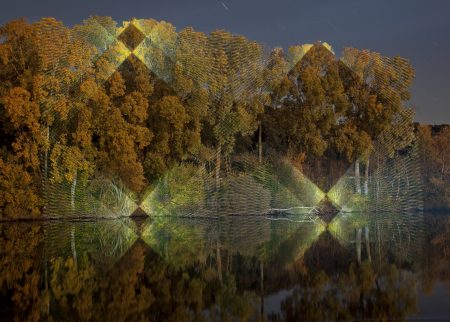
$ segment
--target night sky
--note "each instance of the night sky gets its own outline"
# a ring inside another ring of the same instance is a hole
[[[328,42],[332,45],[336,53],[340,53],[342,48],[348,46],[376,51],[388,56],[399,55],[410,60],[416,71],[416,79],[412,89],[413,97],[410,103],[416,108],[416,121],[435,124],[450,123],[450,7],[450,0],[312,0],[308,1],[266,0],[198,0],[166,0],[162,1],[148,0],[131,1],[103,0],[99,1],[87,0],[27,0],[7,0],[2,3],[0,14],[0,25],[18,17],[25,17],[32,22],[44,17],[52,16],[68,25],[76,24],[91,15],[100,15],[111,16],[118,22],[132,18],[153,18],[157,20],[165,20],[175,25],[178,30],[190,25],[200,31],[209,32],[215,29],[224,29],[263,43],[271,47],[278,46],[286,47],[296,44],[311,43],[319,40]]]

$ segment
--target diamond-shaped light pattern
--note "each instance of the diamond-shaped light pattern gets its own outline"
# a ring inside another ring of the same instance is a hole
[[[296,216],[289,218],[276,218],[277,224],[274,228],[274,234],[282,237],[279,244],[274,246],[277,248],[280,247],[282,256],[278,255],[277,261],[281,261],[281,266],[289,266],[302,259],[311,246],[318,240],[323,233],[327,231],[324,225],[319,221],[305,221],[300,219]]]
[[[44,195],[47,201],[46,210],[46,215],[50,217],[79,217],[83,216],[114,217],[128,216],[134,212],[137,207],[132,193],[128,191],[121,183],[115,182],[102,176],[98,176],[90,182],[83,182],[75,177],[70,184],[64,180],[54,180],[58,172],[59,178],[63,172],[62,166],[58,164],[44,181]],[[106,81],[132,53],[127,46],[135,45],[139,39],[139,35],[130,43],[125,44],[117,38],[124,33],[118,34],[118,29],[110,24],[108,18],[96,17],[89,20],[92,28],[78,30],[76,36],[93,43],[98,49],[98,55],[92,57],[99,70],[97,77],[100,83]],[[52,128],[51,133],[47,133],[51,143],[55,144],[61,127],[56,123]],[[128,33],[125,29],[125,35],[136,31],[132,27]],[[47,170],[45,164],[45,173]]]
[[[45,239],[44,251],[48,257],[71,257],[75,260],[87,253],[94,253],[97,258],[102,259],[104,263],[113,264],[121,258],[131,246],[135,243],[138,238],[137,229],[131,219],[113,220],[102,221],[77,221],[73,222],[59,221],[49,221],[44,225]]]
[[[328,223],[332,221],[332,220],[340,211],[339,207],[335,204],[327,197],[325,197],[315,208],[315,214],[321,218],[325,223]]]
[[[129,23],[122,32],[117,38],[119,40],[124,44],[125,44],[130,51],[133,52],[140,43],[144,40],[145,36],[133,23]]]
[[[76,182],[68,183],[64,181],[56,183],[51,179],[44,182],[44,193],[48,204],[46,212],[48,216],[59,217],[81,216],[116,217],[130,216],[137,208],[135,193],[127,189],[122,183],[101,176],[92,182]],[[123,29],[112,27],[108,18],[96,17],[88,21],[94,26],[90,30],[95,32],[87,34],[82,31],[77,36],[94,43],[98,48],[100,55],[93,58],[99,69],[97,76],[100,83],[107,81],[114,72],[129,58],[145,39],[145,33],[132,22],[125,24]],[[71,206],[61,207],[61,200],[70,200]],[[56,126],[50,136],[54,139],[58,131]]]
[[[88,182],[53,181],[54,174],[50,173],[43,186],[46,200],[46,215],[59,218],[88,216],[122,218],[118,220],[74,223],[60,222],[48,222],[45,226],[45,250],[49,257],[70,256],[75,260],[87,251],[94,252],[107,263],[116,263],[135,243],[143,241],[175,267],[190,265],[197,260],[205,262],[207,253],[216,252],[223,246],[233,253],[264,258],[268,247],[285,247],[293,252],[285,262],[299,261],[323,233],[331,234],[339,243],[347,246],[355,244],[358,252],[366,240],[388,241],[390,248],[408,256],[420,246],[423,202],[422,197],[418,145],[414,139],[405,151],[395,152],[395,141],[411,123],[407,115],[393,126],[385,129],[374,143],[370,159],[371,171],[367,182],[361,177],[362,194],[355,192],[354,162],[330,189],[325,191],[287,160],[272,160],[255,165],[251,158],[241,157],[242,174],[237,177],[221,178],[221,189],[217,192],[215,175],[203,168],[178,165],[171,169],[140,198],[119,181],[100,176]],[[243,61],[232,71],[227,71],[228,82],[226,90],[215,83],[208,83],[209,77],[205,71],[205,66],[212,63],[214,78],[224,74],[217,61],[204,62],[204,54],[200,50],[208,40],[196,32],[178,34],[167,24],[133,20],[120,28],[112,27],[108,20],[97,17],[89,21],[95,26],[93,34],[78,34],[78,36],[93,42],[100,51],[92,59],[101,72],[98,81],[105,82],[131,56],[136,57],[155,75],[178,91],[174,78],[202,87],[211,87],[210,95],[225,106],[232,104],[232,97],[243,97],[254,89],[263,87],[262,80],[255,76],[265,67],[267,56],[256,54],[264,48],[255,48],[254,54],[243,58],[237,43],[225,43],[213,38],[207,47],[217,57],[222,53],[233,53],[229,56]],[[299,63],[314,45],[306,44],[289,52],[289,63],[286,67],[286,74]],[[228,132],[238,120],[234,115],[225,115],[225,119],[218,131]],[[55,143],[61,129],[56,122],[46,135],[51,143]],[[228,215],[275,215],[280,212],[294,215],[287,217],[270,216],[266,218],[227,216]],[[269,220],[286,222],[280,232],[273,231]],[[189,108],[200,109],[208,102],[202,95]],[[272,233],[279,233],[282,237],[277,246],[270,242]],[[352,61],[342,60],[357,76],[360,71],[352,70]],[[332,52],[331,47],[323,42],[324,47]],[[371,256],[369,246],[366,255]]]
[[[80,34],[79,36],[92,43],[98,48],[100,56],[94,57],[96,63],[99,67],[99,81],[103,82],[107,80],[127,58],[132,52],[123,41],[117,38],[121,35],[120,30],[114,27],[116,26],[111,26],[105,18],[99,17],[95,17],[89,21],[95,25],[95,34]],[[97,43],[100,41],[101,45]]]
[[[173,78],[174,67],[175,65],[178,45],[177,42],[178,37],[174,29],[169,24],[161,23],[148,24],[145,20],[133,20],[133,26],[141,31],[145,36],[141,43],[134,49],[133,53],[139,60],[145,64],[150,71],[160,79],[165,81],[166,83],[170,83]]]
[[[184,261],[188,260],[196,261],[204,248],[207,240],[205,237],[207,226],[200,220],[191,221],[181,218],[176,218],[158,217],[153,220],[147,219],[141,230],[141,239],[149,246],[163,257],[167,262],[176,267],[181,267],[190,264]],[[190,257],[185,255],[190,253]]]
[[[311,244],[326,230],[343,243],[353,242],[358,234],[358,228],[371,233],[382,231],[383,227],[372,227],[373,219],[361,213],[369,211],[379,213],[387,210],[380,200],[392,200],[393,211],[402,212],[415,209],[422,209],[420,177],[417,144],[412,141],[410,150],[392,156],[395,139],[410,123],[406,117],[395,125],[381,133],[370,156],[371,170],[368,182],[362,177],[362,194],[355,193],[354,163],[328,191],[324,191],[301,171],[287,160],[273,160],[256,165],[250,158],[242,157],[240,163],[244,170],[239,177],[221,178],[221,189],[217,192],[214,174],[201,167],[177,166],[167,172],[155,186],[148,187],[138,206],[138,198],[121,183],[107,178],[97,179],[90,182],[79,182],[73,190],[73,183],[44,183],[48,214],[58,216],[87,214],[105,217],[117,217],[130,216],[137,213],[170,216],[188,216],[198,218],[199,229],[185,236],[183,226],[147,219],[127,222],[123,229],[128,245],[139,236],[149,245],[158,249],[170,246],[170,236],[192,241],[193,248],[179,250],[195,253],[198,247],[206,247],[199,236],[206,236],[210,230],[220,235],[221,227],[210,228],[207,218],[222,215],[250,215],[271,214],[281,212],[296,215],[294,222],[313,225],[298,250],[297,257],[302,256]],[[193,31],[178,34],[168,24],[135,20],[125,24],[123,28],[111,28],[109,22],[100,18],[91,19],[97,34],[79,34],[85,38],[97,43],[100,54],[94,58],[102,73],[99,81],[104,83],[132,55],[145,64],[149,71],[167,83],[178,93],[178,88],[174,78],[202,88],[209,88],[209,101],[226,107],[233,104],[233,97],[245,97],[255,89],[264,87],[263,80],[256,76],[267,64],[267,55],[259,53],[265,49],[250,42],[254,49],[240,53],[239,38],[229,42],[222,41],[220,34],[208,39]],[[307,44],[295,47],[290,53],[285,75],[298,64],[314,45]],[[225,135],[238,121],[235,115],[225,113],[223,123],[216,129]],[[241,62],[235,64],[235,70],[224,70],[220,68],[219,56],[224,54]],[[200,109],[207,103],[206,96],[200,96],[189,108]],[[75,195],[76,203],[66,209],[61,208],[60,200],[72,200]],[[207,48],[215,59],[205,61],[203,52],[199,48]],[[226,88],[210,79],[218,79],[222,76],[227,76]],[[204,69],[207,65],[213,66],[211,78]],[[259,230],[244,230],[246,238]],[[222,222],[223,227],[234,227],[234,222]],[[353,66],[351,61],[341,60],[350,70]],[[248,248],[254,250],[257,243],[249,242]],[[238,238],[240,232],[232,232],[231,239]],[[211,240],[221,241],[218,236],[207,236]],[[260,232],[255,234],[255,241],[265,234]],[[50,134],[51,139],[59,129],[55,127]],[[324,47],[334,54],[328,44],[322,43]],[[168,243],[164,246],[160,243],[165,237]],[[236,248],[243,242],[238,240]],[[160,249],[161,254],[168,249]],[[102,243],[110,242],[105,238]],[[197,43],[202,46],[191,46]]]
[[[135,212],[138,207],[136,198],[132,192],[130,191],[123,185],[110,180],[101,180],[98,186],[93,185],[97,182],[91,182],[89,187],[90,195],[98,201],[98,206],[96,210],[99,215],[111,213],[115,215],[113,216],[120,217],[129,216]]]
[[[182,47],[184,41],[205,41],[195,34],[187,35],[182,40],[165,24],[148,24],[141,20],[135,20],[126,24],[122,29],[112,28],[108,20],[96,18],[89,22],[95,25],[96,35],[78,35],[93,41],[102,40],[101,56],[96,58],[97,63],[100,68],[100,81],[106,81],[130,55],[134,55],[144,63],[154,74],[163,79],[169,80],[173,77],[169,74],[175,70],[183,74],[187,79],[202,87],[206,75],[202,71],[205,61],[195,60],[195,56],[183,50],[177,50],[177,46]],[[192,179],[198,185],[203,186],[207,201],[197,209],[190,207],[190,213],[209,215],[216,213],[237,214],[241,212],[252,214],[264,213],[270,210],[270,196],[260,188],[260,193],[245,195],[249,186],[255,185],[256,193],[260,183],[250,176],[233,179],[227,184],[225,190],[218,196],[214,188],[214,180],[211,175],[204,173]],[[129,216],[137,209],[132,193],[119,183],[101,179],[100,189],[87,189],[90,193],[84,193],[86,184],[72,184],[63,183],[58,186],[50,185],[48,195],[52,198],[57,197],[56,190],[67,192],[69,190],[70,199],[76,198],[77,202],[70,209],[72,213],[88,212],[110,216]],[[246,51],[256,56],[241,57],[239,38],[230,43],[223,42],[220,34],[210,40],[209,50],[217,55],[231,52],[237,59],[242,59],[242,65],[235,64],[235,69],[227,75],[229,82],[226,90],[213,83],[208,86],[213,86],[212,95],[216,95],[224,106],[232,104],[231,97],[238,97],[261,85],[262,79],[255,78],[252,72],[262,71],[266,61],[259,61],[256,57],[266,57],[259,54],[260,49],[256,43],[248,44],[255,49]],[[291,194],[291,210],[303,212],[308,211],[323,198],[323,193],[298,171],[291,167],[295,180],[288,179],[287,187],[283,187],[283,183],[277,183],[280,193]],[[186,212],[185,206],[186,200],[180,201],[178,196],[186,196],[186,189],[169,194],[170,202],[162,202],[165,206],[150,204],[156,192],[150,191],[143,200],[141,207],[146,212],[159,213],[164,207],[171,212]],[[239,120],[233,115],[227,115],[218,130],[226,132]],[[306,45],[298,52],[292,54],[291,58],[292,66],[295,66],[295,61],[301,59],[311,46]],[[224,74],[224,70],[212,60],[213,72],[217,77]],[[200,99],[197,103],[199,107],[206,103]],[[279,205],[284,203],[278,198]],[[175,62],[177,68],[173,69]],[[252,205],[251,200],[256,200]],[[247,205],[247,211],[243,206]]]
[[[346,245],[353,243],[359,244],[359,252],[361,252],[361,244],[370,240],[382,240],[401,257],[402,254],[409,256],[418,248],[422,239],[423,206],[419,151],[417,139],[413,138],[409,146],[402,151],[396,151],[396,145],[395,138],[402,135],[407,127],[412,125],[409,121],[412,115],[410,110],[396,125],[385,129],[374,143],[374,149],[369,161],[373,165],[368,181],[363,184],[362,195],[354,193],[355,189],[354,164],[331,190],[328,194],[333,201],[343,206],[342,210],[328,225],[328,230],[337,240]],[[370,251],[368,247],[365,254],[370,257]],[[381,247],[379,243],[376,247]]]

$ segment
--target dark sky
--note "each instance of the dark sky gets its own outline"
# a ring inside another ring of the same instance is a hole
[[[0,24],[19,17],[26,17],[30,21],[35,21],[42,17],[54,17],[69,25],[79,23],[90,15],[104,15],[111,16],[118,22],[132,18],[150,18],[169,21],[179,29],[189,25],[198,30],[207,32],[217,29],[225,29],[271,46],[287,47],[294,44],[311,43],[319,40],[329,42],[338,54],[344,46],[369,49],[389,56],[398,55],[409,59],[416,70],[416,79],[412,88],[413,97],[411,102],[416,108],[416,120],[426,123],[450,123],[450,0],[444,0],[291,0],[221,0],[166,0],[162,1],[148,0],[94,0],[5,0],[0,11]]]

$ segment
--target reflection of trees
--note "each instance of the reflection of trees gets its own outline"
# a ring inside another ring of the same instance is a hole
[[[187,260],[186,264],[195,259],[203,258],[204,261],[206,254],[216,253],[217,249],[217,245],[231,255],[237,253],[248,256],[255,256],[260,246],[270,241],[271,235],[271,226],[270,221],[264,218],[256,217],[249,217],[245,218],[236,216],[228,217],[224,216],[217,219],[211,220],[203,218],[168,218],[160,217],[147,221],[142,233],[142,239],[169,262],[175,261],[182,262],[185,257]]]
[[[114,261],[124,254],[137,238],[134,224],[131,219],[112,220],[69,222],[47,222],[44,227],[44,231],[46,236],[44,245],[46,254],[53,257],[66,257],[70,255],[74,256],[74,252],[82,254],[88,252],[94,255],[98,258],[103,258],[105,263]]]
[[[414,311],[416,298],[414,291],[417,277],[413,272],[420,268],[420,261],[422,257],[423,233],[423,217],[419,214],[377,214],[373,213],[353,218],[354,214],[341,214],[330,224],[325,232],[321,232],[308,244],[305,252],[301,252],[290,265],[279,265],[284,262],[283,257],[297,249],[301,250],[305,233],[300,229],[282,243],[283,252],[278,254],[265,272],[271,278],[266,283],[266,288],[274,294],[281,289],[292,289],[292,294],[283,301],[281,315],[271,317],[274,321],[283,320],[291,321],[309,320],[384,319],[392,318],[401,320]],[[358,256],[355,251],[358,247],[357,238],[359,230],[371,232],[369,245],[375,255],[375,261],[370,263],[370,257],[364,256],[361,266],[353,264],[348,268],[351,262],[355,262]],[[382,229],[375,231],[377,225]],[[363,260],[369,258],[369,263]],[[391,268],[390,263],[396,263]]]
[[[407,227],[408,217],[397,216],[388,224],[379,217],[382,235],[377,236],[371,220],[365,223],[370,227],[372,263],[363,256],[361,263],[357,264],[354,239],[357,226],[343,220],[340,231],[325,230],[321,224],[292,221],[289,217],[273,221],[260,218],[227,217],[210,220],[203,218],[170,218],[164,217],[148,219],[139,232],[132,222],[105,221],[94,223],[84,222],[4,225],[0,226],[0,312],[5,320],[73,320],[94,321],[98,320],[201,321],[251,321],[265,315],[265,298],[282,290],[288,290],[281,303],[281,311],[268,317],[273,321],[373,319],[378,320],[401,320],[414,312],[416,305],[416,285],[420,278],[423,289],[430,291],[437,280],[449,282],[448,220],[445,216],[426,218],[428,234],[421,238],[420,230],[413,230],[416,224],[412,217]],[[411,234],[410,246],[406,247],[407,234]],[[378,239],[381,243],[381,254],[377,249]],[[76,257],[73,256],[72,244],[75,244]],[[397,228],[396,219],[400,228],[400,236]],[[398,232],[393,240],[392,232]]]
[[[450,292],[450,217],[446,216],[434,215],[430,214],[426,216],[427,230],[426,242],[425,244],[423,266],[421,271],[422,283],[422,288],[428,293],[432,291],[436,282],[439,280],[443,281],[446,285],[448,291]]]
[[[15,321],[38,321],[41,305],[44,306],[46,298],[41,296],[40,285],[41,274],[39,270],[40,260],[40,246],[43,239],[43,233],[42,226],[23,223],[18,223],[14,224],[0,224],[0,319]]]
[[[348,213],[342,212],[335,217],[328,227],[333,236],[345,247],[360,247],[359,253],[365,258],[369,258],[380,267],[387,262],[395,262],[398,267],[410,266],[413,264],[418,264],[416,260],[421,255],[423,239],[423,215],[419,212],[410,212],[406,213],[394,212]]]
[[[304,222],[300,223],[294,221],[290,221],[290,226],[295,227],[295,231],[290,233],[289,235],[283,235],[286,237],[280,241],[279,252],[276,252],[272,258],[273,260],[282,265],[287,266],[295,262],[303,257],[305,253],[317,239],[325,228],[319,223],[315,222],[305,223]]]
[[[316,321],[359,320],[371,319],[380,320],[404,320],[409,314],[413,313],[416,307],[416,287],[414,275],[404,271],[400,271],[394,266],[382,273],[376,273],[371,266],[366,264],[361,266],[350,265],[347,273],[335,275],[329,275],[322,271],[304,276],[291,294],[282,302],[280,315],[274,315],[269,318],[273,321]]]
[[[50,314],[57,320],[89,321],[106,320],[113,321],[142,320],[146,309],[153,303],[154,299],[151,291],[141,282],[144,270],[144,253],[145,249],[142,244],[137,244],[127,252],[124,258],[115,265],[110,271],[106,272],[100,269],[95,270],[88,257],[84,257],[83,262],[76,265],[71,257],[66,259],[58,258],[52,262],[51,289],[52,304]]]
[[[201,224],[202,220],[193,221],[185,218],[174,218],[158,217],[154,219],[148,219],[143,225],[141,236],[142,240],[169,263],[175,267],[184,268],[196,261],[205,262],[205,249],[204,240],[205,228]]]
[[[238,294],[234,276],[224,271],[223,281],[220,283],[218,272],[206,263],[196,262],[182,270],[170,265],[162,258],[151,250],[148,250],[146,260],[146,277],[155,296],[155,302],[150,310],[149,315],[151,320],[178,321],[198,320],[202,321],[217,320],[244,320],[254,315],[253,305],[256,297],[250,293]]]
[[[375,217],[370,223],[371,238],[373,251],[373,261],[381,267],[385,262],[393,262],[399,267],[404,267],[413,268],[414,270],[418,269],[417,265],[419,264],[418,259],[423,256],[422,247],[424,241],[423,224],[423,215],[420,213],[375,213],[371,215]]]
[[[238,320],[243,321],[250,320],[255,314],[257,298],[252,292],[238,293],[234,278],[231,274],[225,274],[223,283],[219,283],[218,275],[205,264],[196,261],[183,269],[172,266],[141,241],[134,244],[129,250],[111,270],[106,270],[99,267],[95,269],[91,259],[84,256],[77,266],[71,257],[65,259],[57,258],[52,263],[49,295],[52,299],[50,313],[54,320],[93,321],[102,320],[125,321],[145,320],[152,321],[179,321]]]

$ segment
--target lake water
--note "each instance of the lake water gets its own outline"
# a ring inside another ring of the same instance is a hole
[[[32,222],[0,223],[0,321],[9,321],[286,321],[394,321],[411,320],[450,321],[450,216],[443,214],[399,214],[385,213],[371,214],[354,213],[339,215],[328,224],[295,216],[253,217],[220,216],[216,218],[176,217],[131,218],[110,220],[76,221],[53,220]]]

